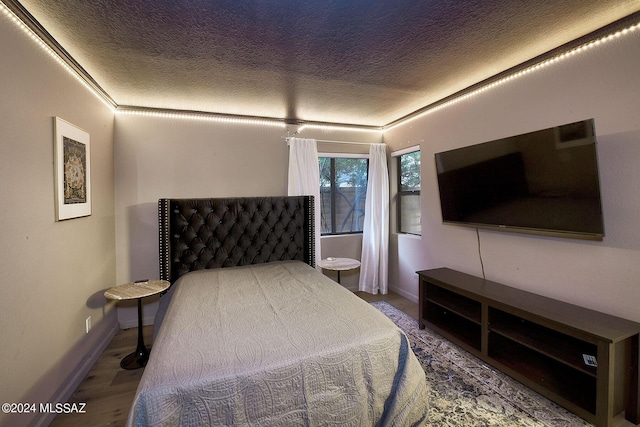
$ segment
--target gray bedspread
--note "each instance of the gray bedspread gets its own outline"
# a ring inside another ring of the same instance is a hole
[[[288,261],[256,265],[190,272],[178,280],[129,414],[128,425],[149,426],[263,425],[356,426],[393,425],[398,426],[421,425],[426,421],[428,403],[425,374],[412,351],[404,334],[388,318],[352,293],[302,262]]]

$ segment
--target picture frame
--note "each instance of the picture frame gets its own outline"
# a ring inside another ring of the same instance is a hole
[[[55,196],[55,220],[59,221],[91,215],[91,174],[90,137],[89,133],[70,123],[58,117],[54,117],[54,162]]]

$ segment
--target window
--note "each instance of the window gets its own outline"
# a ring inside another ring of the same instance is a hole
[[[398,224],[398,232],[421,235],[421,216],[420,193],[421,182],[420,167],[420,150],[400,154],[397,158],[398,174],[397,212]]]
[[[321,234],[335,234],[358,233],[363,231],[367,182],[368,159],[360,157],[319,157],[320,175],[321,223]]]

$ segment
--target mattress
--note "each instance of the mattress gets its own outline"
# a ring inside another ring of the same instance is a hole
[[[129,414],[128,425],[145,426],[262,425],[329,425],[352,426],[392,425],[419,425],[425,422],[427,413],[427,386],[424,371],[410,348],[403,332],[385,316],[370,305],[303,262],[286,261],[238,267],[195,271],[182,276],[176,284]]]

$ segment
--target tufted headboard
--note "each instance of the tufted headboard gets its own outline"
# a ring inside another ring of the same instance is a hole
[[[159,199],[160,279],[174,283],[177,278],[190,271],[204,269],[237,266],[284,260],[299,260],[315,267],[314,230],[315,226],[313,196],[281,196],[274,197]]]

